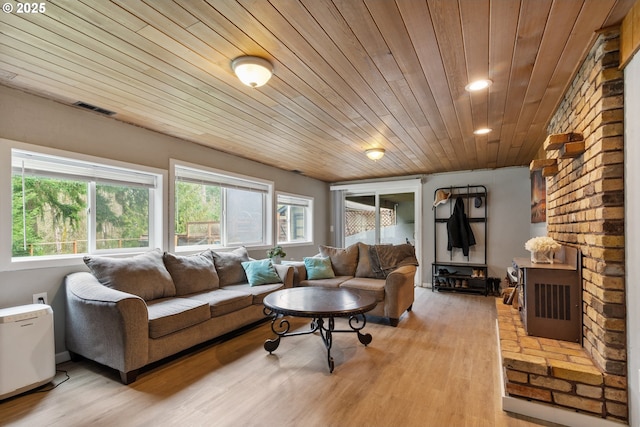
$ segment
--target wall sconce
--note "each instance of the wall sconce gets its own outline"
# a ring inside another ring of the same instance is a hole
[[[266,84],[273,74],[273,66],[269,61],[261,57],[249,56],[242,56],[235,59],[231,62],[231,67],[243,84],[256,88]]]
[[[376,161],[380,159],[384,156],[385,152],[385,150],[381,148],[373,148],[371,149],[367,149],[365,152],[366,156],[370,159]]]

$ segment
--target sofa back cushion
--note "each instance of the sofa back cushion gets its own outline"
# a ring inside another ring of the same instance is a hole
[[[336,276],[354,276],[355,274],[358,261],[358,248],[357,243],[346,248],[338,248],[320,245],[319,247],[320,255],[324,257],[328,257],[331,259],[332,269]]]
[[[216,252],[212,251],[215,267],[218,274],[220,287],[238,283],[247,283],[247,277],[241,263],[247,261],[251,260],[245,247],[241,247],[229,252]]]
[[[170,275],[163,262],[163,251],[156,249],[145,253],[128,258],[111,258],[96,256],[85,256],[84,261],[98,281],[105,286],[114,289],[136,295],[147,301],[165,297],[171,297],[176,295],[176,289]]]
[[[355,276],[363,278],[375,278],[375,275],[372,269],[369,251],[370,245],[358,241],[358,261]]]
[[[216,289],[219,287],[219,278],[215,268],[212,251],[208,250],[201,253],[188,256],[180,256],[165,252],[163,256],[164,263],[172,278],[176,289],[176,296],[184,295]]]

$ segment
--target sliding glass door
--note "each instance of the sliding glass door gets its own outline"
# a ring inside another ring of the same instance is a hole
[[[371,244],[400,244],[409,243],[415,246],[417,258],[420,262],[421,250],[421,185],[419,180],[409,180],[405,181],[393,181],[386,183],[349,184],[332,186],[332,190],[339,192],[337,207],[335,218],[337,223],[336,232],[336,241],[341,243],[345,247],[360,242]],[[416,276],[416,284],[421,283],[421,268]]]
[[[344,223],[344,242],[345,246],[360,242],[371,244],[388,244],[415,243],[415,203],[414,192],[409,193],[373,194],[345,194]]]

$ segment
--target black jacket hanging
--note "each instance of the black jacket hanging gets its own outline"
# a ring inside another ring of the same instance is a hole
[[[469,255],[469,247],[475,245],[476,243],[474,235],[464,209],[464,202],[461,197],[457,197],[452,215],[447,221],[447,225],[448,241],[447,250],[451,251],[453,247],[462,249],[464,257]]]

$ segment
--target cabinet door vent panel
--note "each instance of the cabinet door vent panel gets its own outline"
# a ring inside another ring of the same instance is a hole
[[[535,317],[542,318],[560,320],[571,320],[571,287],[568,285],[556,284],[534,283],[534,297],[535,301],[532,305],[535,310]]]

